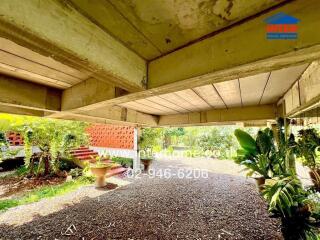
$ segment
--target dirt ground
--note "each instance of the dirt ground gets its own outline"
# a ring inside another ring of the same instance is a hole
[[[67,205],[44,215],[36,213],[43,207],[57,204],[62,201],[61,197],[46,200],[33,204],[21,206],[19,210],[13,208],[4,213],[0,214],[0,239],[138,239],[282,239],[279,220],[268,216],[266,203],[257,192],[254,184],[243,176],[207,171],[202,171],[203,175],[199,176],[195,170],[204,165],[186,161],[163,160],[154,162],[150,173],[127,179],[132,184],[126,184],[115,189],[101,191],[96,195],[89,195],[96,190],[92,187],[83,188],[69,196],[69,200],[63,203]],[[79,201],[71,201],[78,195],[84,195]],[[12,220],[20,214],[20,224]],[[21,214],[28,211],[27,222]],[[235,173],[239,173],[239,169],[234,169]],[[30,220],[30,212],[34,213]]]
[[[65,178],[58,177],[42,178],[28,178],[13,176],[12,177],[8,176],[6,177],[0,178],[0,200],[8,198],[16,197],[25,193],[31,190],[38,188],[42,186],[48,186],[60,184],[64,182]]]

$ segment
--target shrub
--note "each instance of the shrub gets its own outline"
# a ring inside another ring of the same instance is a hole
[[[124,167],[129,168],[133,168],[133,160],[132,158],[118,157],[112,157],[112,159],[111,159],[113,162],[121,164]]]

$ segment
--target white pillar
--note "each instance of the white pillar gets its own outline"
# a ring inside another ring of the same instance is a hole
[[[138,143],[139,139],[139,129],[140,128],[136,127],[134,129],[134,150],[135,154],[133,160],[133,168],[134,172],[136,172],[140,170],[140,164],[139,147]]]

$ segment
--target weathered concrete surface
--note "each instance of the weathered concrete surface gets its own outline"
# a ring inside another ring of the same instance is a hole
[[[287,116],[290,116],[300,114],[302,111],[307,110],[319,105],[320,99],[320,61],[313,61],[309,66],[294,85],[290,88],[283,98],[285,102],[285,112]]]
[[[28,1],[12,0],[3,0],[0,5],[0,34],[20,44],[31,48],[43,54],[48,55],[68,64],[87,69],[94,73],[95,77],[101,80],[113,83],[130,91],[134,91],[143,89],[142,81],[146,76],[146,64],[143,59],[120,43],[111,36],[87,19],[74,9],[64,2],[56,0],[32,0]]]
[[[159,126],[174,126],[203,125],[210,124],[229,123],[242,122],[246,121],[259,120],[272,120],[276,118],[277,114],[277,108],[273,105],[261,105],[259,106],[248,107],[225,109],[217,109],[200,112],[174,115],[160,116],[159,122]]]
[[[304,56],[306,51],[299,52],[298,50],[307,50],[307,48],[316,47],[320,45],[320,34],[315,33],[315,29],[320,29],[320,21],[319,17],[320,7],[320,2],[316,0],[305,1],[301,0],[297,0],[289,3],[279,8],[250,20],[240,25],[233,27],[202,41],[186,47],[155,60],[149,63],[149,69],[148,88],[153,88],[170,84],[184,80],[188,80],[189,83],[199,84],[203,83],[205,78],[210,79],[214,81],[220,71],[228,70],[242,66],[248,66],[247,73],[250,69],[254,74],[265,71],[271,68],[277,69],[297,63],[297,59],[292,59],[293,57]],[[301,20],[299,27],[297,40],[273,41],[266,39],[266,24],[263,20],[279,12],[284,12]],[[279,58],[285,54],[294,52],[290,59],[289,55],[285,61],[279,62]],[[314,59],[320,57],[319,49],[318,48],[313,50],[314,55],[316,50],[318,54]],[[299,61],[309,61],[312,59],[303,57]],[[240,76],[246,72],[236,72]],[[260,64],[253,64],[260,61]]]
[[[61,91],[56,89],[33,83],[10,77],[2,76],[0,74],[0,104],[12,107],[20,107],[35,110],[44,110],[53,112],[60,111],[61,97]]]
[[[124,26],[125,32],[134,31],[130,29],[138,29],[141,35],[146,37],[146,43],[151,46],[154,46],[158,49],[151,55],[146,55],[148,48],[144,49],[140,49],[134,38],[130,39],[131,44],[129,47],[134,48],[138,52],[145,55],[150,59],[155,56],[159,56],[163,54],[171,51],[203,36],[221,29],[247,17],[251,16],[282,2],[274,0],[248,0],[244,1],[234,0],[174,0],[151,1],[139,0],[110,0],[110,4],[126,18],[134,26]],[[97,20],[110,31],[114,33],[119,39],[129,39],[122,33],[118,33],[112,24],[114,20],[110,21],[108,17]],[[89,13],[95,19],[96,14],[101,11],[99,6],[94,9],[88,9],[82,2],[88,2],[88,0],[82,0],[80,4],[78,0],[74,0],[75,3],[82,6],[85,12],[87,8]]]

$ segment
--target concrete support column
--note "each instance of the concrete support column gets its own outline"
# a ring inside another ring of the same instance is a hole
[[[140,129],[139,127],[135,127],[134,130],[134,147],[135,155],[133,159],[133,169],[135,173],[140,170],[140,163],[141,165],[140,161],[139,146],[139,141]]]

